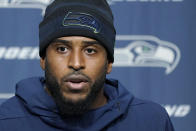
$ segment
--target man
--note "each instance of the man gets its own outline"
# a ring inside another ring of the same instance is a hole
[[[113,16],[110,8],[105,0],[56,0],[46,8],[45,16],[39,27],[40,45],[40,64],[45,73],[45,78],[31,78],[20,81],[16,86],[16,95],[1,105],[0,112],[0,130],[3,131],[99,131],[103,130],[112,131],[174,131],[171,122],[165,110],[157,104],[141,100],[136,98],[130,93],[116,80],[112,80],[106,79],[106,74],[110,73],[112,68],[115,38],[116,33],[113,23]]]

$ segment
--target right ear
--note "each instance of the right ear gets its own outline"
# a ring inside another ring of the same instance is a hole
[[[41,56],[40,61],[40,65],[43,70],[45,70],[45,58],[46,60],[45,56],[43,59]]]

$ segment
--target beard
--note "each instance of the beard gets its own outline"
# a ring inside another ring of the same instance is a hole
[[[88,111],[103,88],[105,82],[106,76],[106,65],[104,65],[104,70],[97,78],[94,83],[92,81],[88,76],[84,74],[80,71],[74,71],[71,73],[61,78],[60,82],[59,84],[55,76],[53,76],[52,71],[46,59],[45,77],[46,79],[46,86],[54,100],[58,109],[59,113],[62,118],[64,118],[72,116],[78,116],[82,115]],[[62,89],[63,83],[66,78],[71,75],[82,75],[88,79],[89,84],[90,82],[90,87],[89,92],[85,98],[77,101],[75,102],[63,96]]]

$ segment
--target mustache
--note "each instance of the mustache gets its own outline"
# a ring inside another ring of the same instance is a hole
[[[74,80],[78,79],[82,81],[88,82],[92,82],[93,81],[89,78],[91,77],[89,77],[85,74],[80,71],[74,71],[62,77],[61,81],[64,82],[72,80],[76,79]]]

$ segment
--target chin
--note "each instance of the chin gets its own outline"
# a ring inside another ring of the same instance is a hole
[[[68,101],[72,102],[73,103],[77,103],[81,101],[84,101],[86,99],[88,94],[75,94],[71,93],[73,94],[69,93],[71,94],[65,94],[64,92],[63,96],[65,100],[66,99]]]

